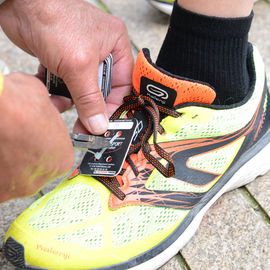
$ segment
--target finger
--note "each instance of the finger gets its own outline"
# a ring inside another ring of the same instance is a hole
[[[78,118],[75,123],[73,130],[73,133],[78,134],[78,133],[81,134],[89,134],[88,130],[87,130],[81,122],[79,118]]]
[[[38,70],[38,74],[45,76],[45,67],[41,64],[39,64]]]
[[[72,100],[68,98],[60,96],[51,95],[50,98],[55,107],[57,108],[60,113],[62,113],[69,109],[73,104]]]
[[[40,81],[44,82],[45,76],[45,70],[44,66],[40,64],[38,68],[38,72],[35,74],[35,78],[36,76]]]
[[[132,86],[132,74],[134,63],[134,59],[132,53],[129,39],[127,35],[123,35],[118,41],[112,53],[113,54],[114,64],[112,72],[112,88],[111,92],[106,101],[107,105],[109,103],[117,105],[121,105],[124,97],[130,94]]]
[[[52,95],[50,97],[51,101],[61,114],[67,110],[73,105],[73,101],[71,99],[60,96]],[[42,82],[44,82],[45,74],[45,68],[44,66],[40,64],[38,68],[38,73],[34,76],[37,78]]]
[[[134,58],[132,53],[130,41],[128,35],[122,35],[118,41],[117,42],[115,47],[113,51],[114,63],[113,70],[112,85],[113,87],[118,86],[127,86],[131,85],[132,81],[132,75],[134,64]]]
[[[98,135],[103,133],[107,130],[108,126],[108,116],[107,116],[105,103],[101,92],[98,86],[98,61],[97,56],[95,60],[92,56],[90,64],[88,60],[85,64],[79,66],[74,74],[69,73],[65,73],[64,80],[71,94],[77,109],[79,117],[81,121],[85,127],[90,133]]]

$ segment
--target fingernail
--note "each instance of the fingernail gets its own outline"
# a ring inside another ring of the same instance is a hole
[[[101,134],[107,131],[108,127],[108,122],[109,122],[107,117],[103,114],[98,114],[93,116],[92,116],[88,118],[89,127],[91,132],[94,134]]]

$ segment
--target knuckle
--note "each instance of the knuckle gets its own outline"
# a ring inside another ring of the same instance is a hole
[[[114,23],[113,21],[115,28],[116,26],[116,30],[117,28],[119,32],[126,32],[126,26],[123,20],[119,18],[114,17]]]
[[[89,106],[89,104],[97,105],[101,103],[101,93],[98,91],[92,91],[94,92],[89,92],[80,94],[77,98],[75,102],[81,106]]]
[[[86,51],[86,50],[81,49],[83,50],[78,50],[72,54],[73,55],[69,58],[69,62],[73,64],[69,64],[66,66],[72,68],[72,70],[76,70],[75,69],[79,71],[84,69],[88,67],[89,66],[89,62],[91,57]]]

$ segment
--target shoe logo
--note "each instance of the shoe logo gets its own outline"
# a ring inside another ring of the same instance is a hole
[[[169,96],[167,92],[164,90],[158,87],[151,84],[148,84],[146,87],[147,91],[151,94],[156,96],[162,99],[167,100]]]
[[[141,79],[140,92],[143,95],[148,96],[156,102],[157,104],[169,107],[173,107],[177,96],[177,92],[173,89],[166,86],[160,83],[143,76]]]
[[[70,254],[59,250],[57,250],[51,247],[46,247],[41,244],[37,244],[36,247],[36,249],[41,251],[47,253],[60,257],[61,257],[65,260],[71,259],[70,258]]]

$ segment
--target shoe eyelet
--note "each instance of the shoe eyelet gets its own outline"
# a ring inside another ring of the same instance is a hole
[[[163,132],[158,133],[162,136],[165,136],[167,133],[165,129],[163,129]]]
[[[112,161],[112,157],[110,156],[109,155],[106,159],[106,162],[109,163]]]

